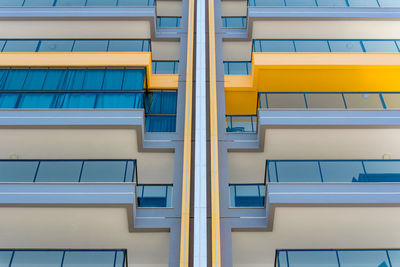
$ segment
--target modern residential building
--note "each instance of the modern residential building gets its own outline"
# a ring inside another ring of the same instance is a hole
[[[400,127],[400,0],[187,0],[0,0],[0,267],[206,267],[400,267]]]

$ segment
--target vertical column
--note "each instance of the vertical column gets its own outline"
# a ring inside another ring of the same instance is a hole
[[[207,266],[207,165],[206,118],[207,114],[206,105],[206,20],[206,0],[197,0],[196,11],[197,18],[196,21],[196,95],[195,99],[196,103],[195,128],[195,163],[194,212],[194,262],[193,267],[202,267]]]

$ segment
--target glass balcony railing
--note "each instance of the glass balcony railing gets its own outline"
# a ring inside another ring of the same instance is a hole
[[[393,267],[400,266],[400,250],[396,249],[341,249],[335,250],[276,250],[275,267],[288,267],[292,266],[305,267],[354,267],[358,266],[369,267]]]
[[[230,192],[230,207],[238,208],[241,207],[264,207],[265,191],[265,184],[229,184]]]
[[[400,7],[400,0],[249,0],[247,5],[251,6],[278,7]]]
[[[152,70],[154,74],[178,74],[178,71],[179,61],[152,61]]]
[[[246,28],[247,26],[247,17],[243,16],[223,16],[222,19],[222,27],[229,28]]]
[[[226,132],[233,133],[255,133],[257,130],[257,116],[255,115],[226,115],[226,123],[227,125]]]
[[[126,257],[127,259],[126,250],[49,250],[40,250],[36,249],[28,250],[12,249],[14,250],[0,249],[0,266],[15,267],[41,266],[42,267],[75,267],[79,266],[96,267],[127,267]]]
[[[145,125],[146,131],[151,132],[175,132],[176,128],[177,97],[177,91],[154,91],[146,93],[145,102],[145,106],[146,120]]]
[[[145,185],[137,185],[137,191],[138,207],[147,208],[172,208],[172,193],[173,185],[155,185],[147,184]]]
[[[136,160],[0,160],[0,182],[15,183],[76,183],[97,183],[110,182],[115,183],[136,182]]]
[[[400,40],[275,40],[269,39],[267,40],[253,40],[253,52],[260,52],[272,53],[285,52],[290,53],[299,52],[308,52],[331,53],[400,53]],[[400,5],[400,0],[397,1]]]
[[[400,160],[268,160],[267,163],[266,181],[273,183],[360,183],[381,183],[379,182],[395,183],[400,182]]]
[[[168,17],[166,16],[158,16],[157,19],[157,27],[162,28],[178,28],[180,27],[181,17],[175,16]]]
[[[111,7],[116,6],[120,7],[139,6],[154,6],[156,0],[0,0],[0,7]]]
[[[249,61],[225,61],[224,64],[224,74],[227,75],[250,75],[251,73],[251,62]]]
[[[264,109],[306,109],[304,110],[317,109],[348,110],[353,109],[375,110],[398,109],[400,108],[400,93],[395,92],[385,93],[372,93],[368,92],[362,93],[333,93],[327,92],[293,93],[289,92],[281,93],[267,93],[263,92],[259,94],[259,108]]]
[[[150,39],[0,39],[0,52],[150,52]],[[5,0],[9,2],[13,0]]]

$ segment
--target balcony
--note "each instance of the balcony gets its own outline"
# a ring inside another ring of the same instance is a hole
[[[86,265],[94,267],[127,267],[126,250],[70,250],[72,249],[64,250],[58,250],[54,249],[42,250],[37,249],[27,250],[14,249],[12,250],[0,249],[0,263],[4,266],[14,267],[25,266],[42,266],[63,267],[86,266]]]
[[[155,2],[154,0],[15,0],[9,1],[11,0],[0,0],[0,7],[124,7],[147,6],[154,6]]]
[[[230,208],[246,208],[250,207],[253,208],[260,207],[264,207],[265,198],[265,194],[266,188],[264,184],[229,184],[230,192]]]
[[[400,2],[395,0],[334,0],[249,0],[248,3],[249,6],[275,7],[382,7],[391,8],[400,7]]]
[[[175,16],[157,16],[157,27],[160,28],[179,28],[181,23],[181,17]]]
[[[247,17],[243,16],[224,16],[220,19],[222,19],[222,27],[227,28],[246,28],[247,26]]]
[[[275,267],[304,266],[332,267],[363,266],[374,266],[381,267],[398,266],[400,263],[400,250],[396,249],[344,249],[332,250],[334,249],[326,250],[322,249],[320,250],[277,250],[276,253]]]

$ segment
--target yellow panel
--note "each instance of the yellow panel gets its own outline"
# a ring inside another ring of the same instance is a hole
[[[226,93],[225,91],[225,96],[226,114],[229,115],[255,115],[257,112],[257,92],[250,92],[236,91],[232,92],[228,91]]]
[[[67,53],[57,52],[29,53],[19,52],[17,53],[0,53],[0,67],[25,67],[29,66],[34,67],[42,67],[46,66],[51,67],[66,67],[70,66],[83,67],[103,66],[108,67],[146,67],[146,69],[148,80],[148,87],[151,89],[178,89],[178,75],[168,75],[152,74],[152,67],[151,52],[71,52]]]

